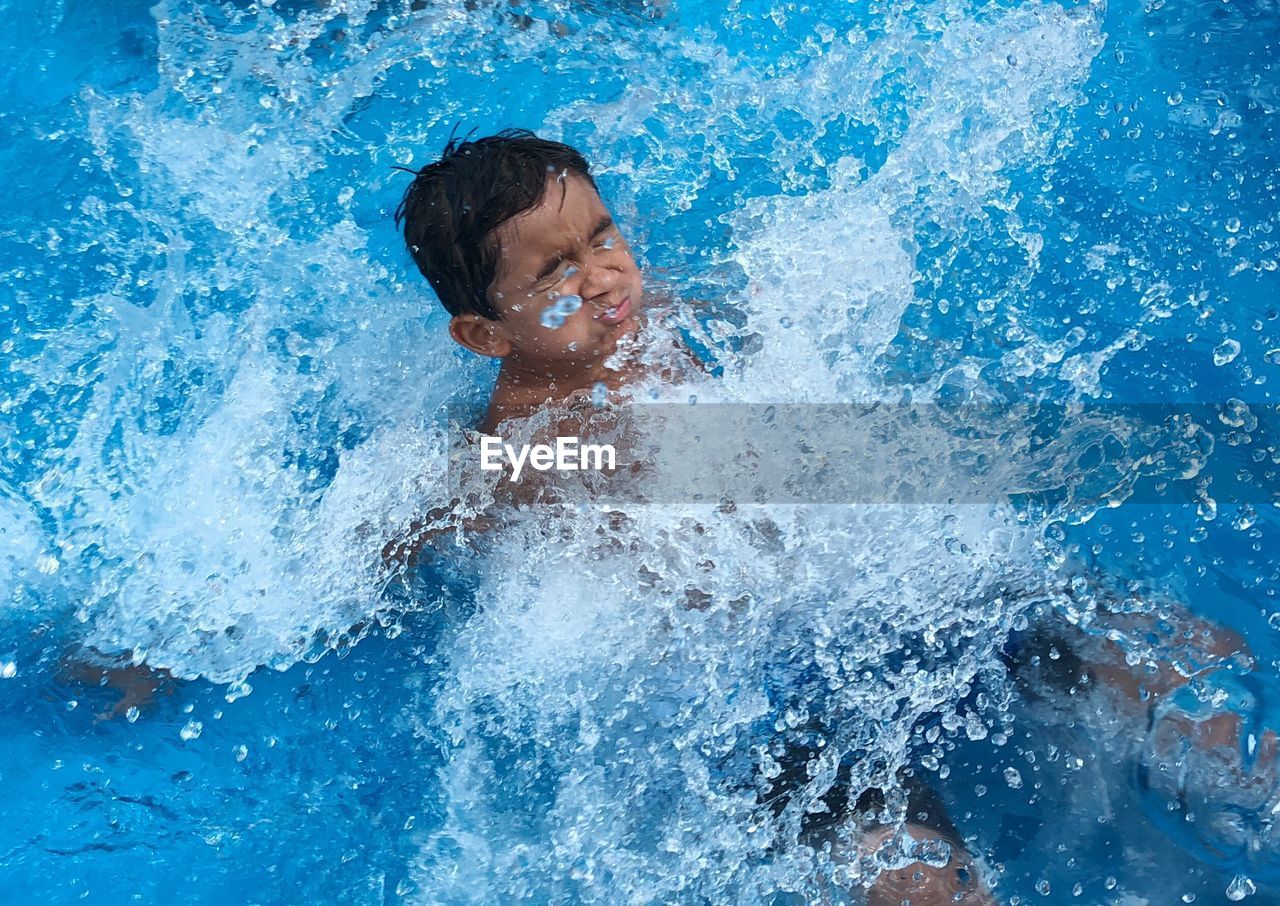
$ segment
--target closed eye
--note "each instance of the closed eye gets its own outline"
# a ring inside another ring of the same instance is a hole
[[[559,255],[548,259],[535,278],[531,288],[535,290],[549,289],[573,274],[577,270],[563,252]],[[589,242],[593,250],[611,251],[618,243],[623,241],[621,235],[611,217],[606,214],[598,220],[589,237]]]
[[[534,287],[541,286],[556,277],[556,275],[565,264],[564,258],[558,256],[548,260],[536,276],[533,283]]]
[[[534,285],[536,289],[550,289],[577,273],[577,267],[567,260],[561,259],[553,271],[540,279]]]

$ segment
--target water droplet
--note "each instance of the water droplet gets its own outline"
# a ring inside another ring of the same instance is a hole
[[[1256,422],[1247,404],[1243,401],[1236,398],[1231,398],[1224,405],[1218,417],[1223,424],[1233,427],[1243,427],[1247,430],[1252,430],[1252,427],[1256,427]]]
[[[1034,887],[1041,896],[1048,896],[1051,891],[1050,883],[1046,880],[1040,880]]]
[[[1243,874],[1238,874],[1233,879],[1226,889],[1226,895],[1228,899],[1234,902],[1242,900],[1256,892],[1256,886],[1252,880]]]
[[[603,241],[602,246],[605,250],[612,250],[616,242],[616,237],[608,237]]]
[[[780,326],[785,329],[789,329],[793,326],[794,322],[791,318],[787,316],[783,316],[779,321]]]
[[[549,329],[559,329],[569,317],[578,311],[582,305],[582,297],[573,294],[558,297],[554,303],[543,310],[539,320],[542,326]]]
[[[248,752],[248,747],[242,744],[235,747],[234,752],[235,760],[238,762],[242,762],[247,758]]]
[[[1268,625],[1275,630],[1280,631],[1280,611],[1272,613],[1268,618]]]
[[[606,385],[603,381],[597,381],[592,385],[591,398],[592,404],[597,407],[602,407],[606,404],[608,396],[608,389]]]
[[[11,679],[15,677],[17,673],[17,664],[13,661],[8,661],[0,665],[0,678]]]
[[[1214,365],[1221,367],[1234,361],[1241,351],[1241,346],[1238,341],[1231,339],[1226,339],[1213,350]]]
[[[1023,781],[1019,771],[1015,768],[1009,767],[1005,769],[1003,776],[1009,788],[1016,790],[1022,788]]]
[[[340,205],[346,205],[353,198],[355,191],[353,187],[349,186],[345,186],[338,192],[337,200]]]
[[[1183,96],[1181,92],[1176,92],[1167,96],[1167,103],[1171,106],[1176,106],[1182,103],[1183,100]]]
[[[180,737],[185,741],[191,741],[198,738],[202,732],[203,726],[201,721],[191,720],[180,730]]]
[[[130,706],[125,712],[125,718],[127,722],[132,723],[136,722],[140,715],[140,709],[136,706]]]
[[[1241,228],[1241,222],[1239,218],[1235,217],[1229,217],[1225,223],[1225,227],[1228,232],[1234,234],[1239,232]]]

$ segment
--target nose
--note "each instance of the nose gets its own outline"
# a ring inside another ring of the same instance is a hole
[[[586,302],[602,305],[608,305],[615,301],[610,299],[610,294],[617,288],[621,275],[617,269],[599,263],[586,265],[583,269],[583,273],[579,293]]]

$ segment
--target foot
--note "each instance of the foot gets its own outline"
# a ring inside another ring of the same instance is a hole
[[[973,906],[995,906],[996,901],[979,876],[972,858],[964,848],[938,831],[919,824],[908,824],[900,829],[883,828],[867,833],[860,845],[881,870],[867,894],[867,906],[899,906],[908,902],[914,906],[942,906],[946,904],[969,904]]]

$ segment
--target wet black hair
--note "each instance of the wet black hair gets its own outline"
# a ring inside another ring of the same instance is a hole
[[[402,229],[410,255],[450,315],[471,313],[496,321],[501,317],[488,293],[500,263],[496,232],[503,223],[537,205],[548,187],[547,175],[577,174],[595,188],[586,159],[571,146],[540,138],[526,129],[506,129],[492,136],[476,139],[451,137],[438,161],[413,172],[415,176],[395,212],[395,224]]]

